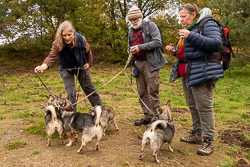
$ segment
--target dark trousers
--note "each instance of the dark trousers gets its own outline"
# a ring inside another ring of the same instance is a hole
[[[73,99],[72,103],[74,104],[76,101],[76,92],[74,76],[77,76],[78,70],[71,70],[73,71],[65,70],[61,70],[60,73],[63,80],[68,97],[72,96],[73,94]],[[79,82],[81,87],[86,95],[88,95],[96,90],[91,80],[91,78],[88,69],[86,70],[79,70],[78,78],[77,78]],[[92,106],[99,105],[103,105],[100,98],[98,93],[96,92],[87,98],[89,99],[89,100]],[[75,110],[76,112],[76,105],[74,105]]]

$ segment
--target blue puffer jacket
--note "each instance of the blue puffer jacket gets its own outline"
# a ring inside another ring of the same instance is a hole
[[[184,53],[187,65],[186,64],[186,69],[187,75],[185,79],[188,87],[198,85],[205,82],[209,80],[215,80],[224,77],[223,67],[220,63],[220,57],[218,58],[220,55],[221,39],[221,35],[220,30],[216,22],[209,20],[204,26],[203,32],[202,36],[198,31],[198,28],[196,28],[200,22],[194,25],[195,28],[191,30],[188,36],[185,41],[184,48]],[[174,64],[172,72],[170,78],[170,82],[172,82],[178,78],[179,78],[178,71],[179,61]],[[217,54],[217,61],[208,61]],[[209,60],[207,61],[205,60],[205,56]],[[212,16],[202,18],[205,19]],[[178,59],[178,55],[174,55],[177,57]]]

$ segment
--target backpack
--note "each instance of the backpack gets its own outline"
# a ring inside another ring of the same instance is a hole
[[[148,38],[152,39],[150,33],[150,31],[149,26],[150,28],[149,23],[151,21],[147,21],[146,24],[146,37],[150,37]],[[158,29],[159,29],[160,34],[161,38],[162,45],[161,50],[163,54],[164,48],[163,37],[162,32],[160,26],[156,24]]]
[[[207,21],[212,20],[216,22],[220,29],[222,44],[221,49],[220,47],[221,56],[221,60],[223,68],[224,71],[228,69],[229,69],[230,75],[231,78],[230,66],[231,58],[231,53],[235,58],[230,42],[231,40],[230,35],[228,31],[228,28],[223,24],[218,21],[213,19],[214,18],[208,18],[203,20],[202,20],[198,26],[198,31],[202,34],[204,26]]]

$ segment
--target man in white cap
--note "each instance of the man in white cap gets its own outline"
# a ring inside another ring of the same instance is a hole
[[[151,111],[149,111],[145,105],[140,101],[144,116],[141,120],[135,120],[135,126],[146,125],[150,124],[153,121],[157,119],[158,115],[156,109],[160,107],[159,91],[160,83],[160,74],[159,69],[164,66],[167,62],[163,55],[161,51],[162,46],[161,35],[159,30],[157,26],[154,22],[143,20],[141,10],[137,7],[132,7],[128,12],[127,17],[130,22],[132,26],[129,31],[128,40],[128,48],[133,54],[136,66],[139,72],[136,78],[138,92],[140,97],[144,103],[148,106]]]

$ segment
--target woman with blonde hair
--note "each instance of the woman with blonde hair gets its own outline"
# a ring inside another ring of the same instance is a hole
[[[47,68],[48,70],[58,57],[59,64],[59,68],[61,76],[63,80],[68,97],[73,96],[72,104],[76,102],[76,96],[74,76],[76,76],[82,88],[86,95],[90,94],[96,90],[92,83],[90,75],[88,69],[93,63],[93,56],[89,45],[85,37],[75,31],[75,29],[72,24],[68,21],[63,21],[65,22],[61,23],[57,30],[56,36],[51,49],[50,53],[44,61],[41,66],[37,66],[35,69],[35,73],[43,73]],[[98,105],[102,105],[101,100],[97,92],[88,97],[88,98],[92,106]],[[76,105],[74,105],[75,110],[76,112]]]
[[[213,151],[214,145],[215,125],[215,121],[213,107],[213,94],[215,86],[219,78],[224,78],[223,68],[220,62],[221,32],[217,24],[212,18],[212,12],[209,8],[203,8],[199,13],[195,4],[188,3],[181,7],[179,11],[181,22],[185,28],[179,30],[179,38],[176,43],[175,47],[169,45],[164,48],[179,59],[174,65],[170,78],[170,83],[180,77],[182,80],[182,85],[186,102],[190,110],[192,118],[192,130],[190,135],[180,138],[181,142],[200,144],[202,144],[201,148],[197,151],[198,154],[205,155],[210,155]],[[205,24],[201,35],[197,27],[201,21],[210,18]]]

